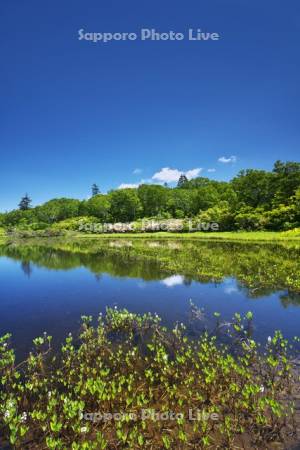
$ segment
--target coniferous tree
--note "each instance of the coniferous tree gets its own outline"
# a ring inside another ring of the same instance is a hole
[[[22,198],[18,206],[19,206],[19,209],[23,211],[26,210],[30,209],[30,205],[32,201],[28,195],[27,192],[23,198],[22,196]]]
[[[188,180],[186,176],[187,175],[181,174],[179,179],[178,182],[177,187],[184,187],[184,186],[188,181]]]
[[[95,196],[99,194],[100,192],[100,190],[97,184],[94,183],[92,186],[92,196]]]

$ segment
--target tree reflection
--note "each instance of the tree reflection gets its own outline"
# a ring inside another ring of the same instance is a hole
[[[156,240],[132,240],[130,246],[126,245],[126,239],[120,240],[117,246],[115,240],[91,238],[67,240],[34,240],[0,246],[0,254],[22,261],[22,269],[25,275],[30,277],[32,270],[32,264],[54,270],[69,270],[79,267],[84,267],[94,273],[98,282],[104,272],[116,277],[125,277],[140,278],[146,281],[171,279],[178,280],[182,276],[182,283],[188,285],[195,281],[219,284],[229,278],[235,279],[238,290],[242,290],[250,298],[259,298],[277,292],[282,292],[281,301],[284,306],[289,304],[298,305],[300,292],[300,248],[298,243],[249,243],[200,241],[180,241],[180,245],[170,245],[170,241],[160,240],[156,246]]]
[[[30,278],[32,273],[32,266],[30,261],[21,261],[21,268],[24,274],[27,278]]]

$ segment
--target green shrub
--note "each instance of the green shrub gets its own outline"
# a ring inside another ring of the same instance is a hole
[[[254,209],[250,207],[243,207],[237,215],[235,215],[235,225],[237,229],[251,231],[263,230],[265,228],[267,220],[265,218],[263,209],[258,208]]]
[[[299,221],[297,219],[297,209],[296,205],[288,205],[290,206],[283,205],[279,205],[277,208],[272,210],[265,213],[266,223],[266,228],[274,230],[288,230],[296,227],[300,225]]]
[[[221,201],[219,204],[206,210],[199,213],[196,218],[196,222],[205,223],[217,223],[219,226],[219,231],[226,231],[234,229],[234,216],[227,201]]]
[[[22,229],[14,229],[13,231],[9,231],[8,234],[11,238],[18,238],[22,239],[33,238],[47,238],[63,236],[65,234],[63,230],[56,230],[51,228],[47,228],[42,230]]]
[[[89,217],[85,216],[78,216],[80,217],[71,218],[58,222],[52,225],[52,229],[59,230],[81,231],[88,231],[88,227],[86,230],[85,227],[87,225],[98,224],[99,222],[99,218],[90,216]]]

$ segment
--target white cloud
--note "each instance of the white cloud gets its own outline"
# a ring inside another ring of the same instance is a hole
[[[182,174],[186,175],[189,180],[198,176],[202,170],[202,168],[199,168],[191,169],[185,172],[181,171],[177,169],[172,169],[168,167],[164,167],[166,168],[163,168],[158,172],[153,175],[152,179],[161,182],[166,182],[168,183],[177,182],[179,178]]]
[[[138,188],[139,184],[131,183],[123,183],[117,188],[119,189],[134,188]]]
[[[228,163],[235,163],[237,159],[236,156],[232,155],[233,156],[227,157],[223,156],[218,159],[219,162],[227,164]]]
[[[121,183],[118,188],[119,189],[134,188],[138,188],[142,184],[155,183],[153,182],[160,183],[166,183],[164,182],[170,183],[177,182],[183,173],[189,180],[196,177],[200,174],[203,169],[199,168],[191,169],[185,172],[177,169],[172,169],[167,167],[162,169],[153,175],[151,179],[141,179],[139,183]],[[141,169],[135,169],[133,173],[137,174],[143,171]]]
[[[210,168],[206,170],[208,171],[206,172],[212,173],[216,172],[216,169],[214,168]]]
[[[233,286],[229,286],[229,287],[224,288],[224,293],[228,294],[229,295],[233,293],[234,293],[238,292],[238,289],[237,288]]]
[[[184,282],[185,278],[181,275],[173,275],[161,281],[161,283],[168,287],[172,287],[178,285],[182,285]]]
[[[133,174],[141,174],[142,173],[142,169],[138,168],[137,168],[133,170]]]
[[[155,173],[152,178],[155,180],[163,182],[173,182],[178,181],[179,178],[181,174],[177,169],[163,168],[159,171],[160,172]]]
[[[191,179],[197,177],[203,169],[201,168],[197,168],[189,170],[188,171],[184,173],[188,179]]]
[[[238,292],[238,287],[237,289],[236,281],[234,279],[230,278],[226,278],[224,281],[225,286],[224,289],[224,293],[228,294],[229,295]]]

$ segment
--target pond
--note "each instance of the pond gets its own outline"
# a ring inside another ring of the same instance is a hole
[[[139,313],[154,312],[161,316],[165,324],[170,325],[177,321],[189,324],[190,300],[198,307],[204,309],[206,326],[212,322],[214,312],[220,312],[223,319],[229,320],[235,312],[243,314],[251,310],[254,315],[254,334],[257,339],[263,341],[277,329],[281,329],[286,337],[290,338],[299,334],[300,314],[299,245],[274,243],[257,244],[204,241],[167,240],[109,239],[90,238],[74,240],[39,240],[23,242],[13,242],[0,246],[0,336],[8,332],[13,333],[13,344],[19,357],[32,348],[32,339],[46,331],[53,336],[55,345],[62,341],[68,332],[78,332],[81,314],[96,316],[108,306],[115,306]]]

